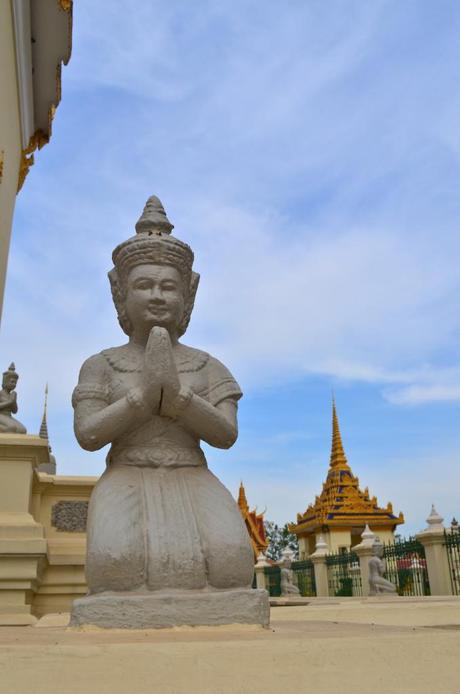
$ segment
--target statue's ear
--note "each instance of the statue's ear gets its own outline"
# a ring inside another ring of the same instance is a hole
[[[184,309],[184,313],[181,322],[179,326],[179,334],[182,335],[185,333],[189,323],[194,305],[197,290],[200,278],[200,275],[197,273],[192,271],[191,276],[190,285]]]
[[[108,274],[113,299],[117,313],[119,324],[123,331],[129,336],[133,330],[125,310],[124,301],[124,297],[119,277],[116,269],[114,267]]]

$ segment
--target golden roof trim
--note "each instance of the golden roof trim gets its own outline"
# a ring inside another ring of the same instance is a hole
[[[18,179],[17,194],[21,189],[31,167],[34,163],[34,153],[36,149],[40,149],[49,142],[52,132],[52,125],[58,104],[60,103],[62,94],[62,82],[61,75],[63,62],[66,66],[71,58],[72,44],[73,18],[73,0],[57,0],[59,6],[68,16],[67,50],[67,54],[64,58],[60,60],[56,66],[55,80],[56,84],[56,94],[55,103],[51,103],[48,110],[48,134],[44,133],[41,129],[35,131],[31,137],[27,147],[22,150]]]

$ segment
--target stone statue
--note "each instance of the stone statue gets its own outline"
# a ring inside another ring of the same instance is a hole
[[[383,545],[377,537],[372,546],[373,554],[368,563],[369,573],[369,595],[376,595],[386,593],[395,594],[397,590],[395,585],[383,577],[386,569],[385,562],[383,558]]]
[[[15,390],[19,376],[16,372],[14,363],[10,363],[9,369],[3,372],[2,387],[0,391],[0,433],[7,433],[26,434],[26,428],[17,420],[12,415],[12,413],[16,414],[18,410],[17,397]]]
[[[172,626],[177,624],[268,623],[268,596],[265,591],[251,589],[254,571],[253,554],[249,537],[236,503],[228,491],[209,470],[199,440],[219,448],[231,448],[237,437],[237,404],[242,392],[227,368],[211,355],[178,342],[188,325],[200,276],[192,270],[193,253],[190,247],[171,234],[172,226],[158,198],[150,197],[136,226],[136,235],[117,246],[112,255],[114,267],[108,274],[120,325],[130,340],[122,346],[104,350],[84,362],[73,397],[76,436],[83,449],[94,451],[110,443],[106,469],[92,493],[88,517],[86,573],[89,595],[74,602],[71,625],[90,623],[108,627],[138,628]]]
[[[281,596],[295,595],[299,596],[300,592],[298,587],[294,582],[294,573],[291,568],[293,555],[292,551],[287,547],[282,553],[282,557],[279,563],[281,571]]]

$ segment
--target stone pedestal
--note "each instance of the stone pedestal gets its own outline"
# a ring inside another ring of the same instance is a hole
[[[25,625],[35,623],[36,619],[31,612],[32,597],[37,587],[40,571],[46,556],[46,542],[42,525],[36,522],[32,515],[32,487],[34,472],[38,465],[49,462],[48,442],[37,436],[21,434],[0,434],[0,625]]]
[[[209,590],[197,591],[163,590],[146,593],[104,593],[88,596],[74,601],[71,616],[70,626],[78,627],[86,625],[91,625],[106,628],[139,629],[154,628],[164,628],[182,625],[197,626],[201,625],[246,624],[259,624],[267,628],[269,621],[269,604],[267,591],[256,589],[239,589],[237,590]]]

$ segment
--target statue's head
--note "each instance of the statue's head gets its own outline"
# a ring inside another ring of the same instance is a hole
[[[116,307],[120,325],[126,334],[131,335],[135,328],[147,330],[156,325],[166,328],[178,337],[185,333],[191,316],[199,280],[199,275],[192,270],[194,256],[190,247],[170,234],[174,226],[169,221],[160,200],[153,196],[148,199],[141,217],[136,225],[136,235],[116,247],[112,256],[114,267],[109,273],[113,299]]]
[[[15,389],[19,377],[15,370],[15,366],[14,363],[11,363],[8,369],[3,373],[2,382],[2,388],[9,392],[13,391]]]
[[[384,551],[384,546],[382,542],[380,540],[377,536],[372,545],[372,549],[373,555],[378,557],[382,559]]]
[[[280,564],[285,568],[290,568],[295,555],[294,556],[294,552],[288,547],[285,547],[281,553],[281,559]]]

